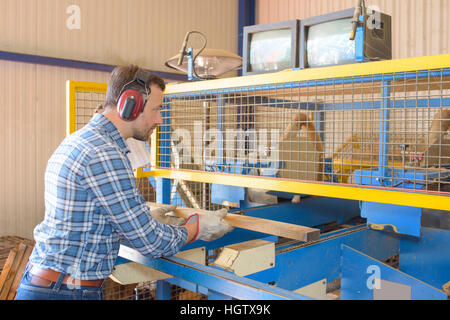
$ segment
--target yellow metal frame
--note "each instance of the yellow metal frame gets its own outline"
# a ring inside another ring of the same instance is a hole
[[[436,192],[412,192],[396,190],[389,190],[373,187],[365,187],[327,183],[299,181],[250,176],[235,175],[220,173],[199,172],[175,169],[164,169],[158,168],[158,148],[157,131],[155,131],[151,138],[152,160],[152,171],[145,171],[141,168],[135,171],[136,178],[147,177],[156,177],[208,183],[213,183],[286,192],[355,200],[360,200],[399,205],[444,210],[450,210],[450,197]],[[295,71],[291,70],[268,74],[177,84],[170,84],[166,86],[165,95],[172,94],[213,90],[268,84],[358,76],[449,68],[450,64],[450,54],[374,62]],[[107,85],[100,83],[68,81],[67,86],[68,124],[68,132],[72,133],[75,128],[75,90],[102,92],[106,92]]]
[[[310,182],[273,178],[268,178],[257,176],[248,176],[219,173],[200,172],[175,169],[161,169],[157,168],[151,171],[141,172],[141,177],[156,177],[227,185],[241,187],[245,187],[311,195],[354,200],[360,200],[399,205],[444,210],[450,210],[450,197],[433,192],[423,193],[389,190],[373,187],[362,187],[356,186],[340,185],[329,183]]]
[[[450,54],[438,55],[414,58],[400,59],[336,66],[298,70],[285,70],[280,72],[257,75],[221,79],[198,82],[191,82],[169,85],[166,86],[165,94],[171,94],[210,90],[227,89],[238,87],[243,87],[292,82],[317,80],[347,77],[355,77],[380,74],[389,73],[405,72],[446,68],[450,67]]]
[[[79,91],[91,92],[106,93],[107,88],[107,84],[94,82],[76,81],[68,80],[66,83],[66,134],[69,135],[75,132],[76,126],[76,92]]]

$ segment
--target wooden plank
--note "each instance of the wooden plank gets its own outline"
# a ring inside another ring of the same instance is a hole
[[[318,229],[271,220],[259,218],[236,214],[228,213],[224,220],[231,226],[245,229],[269,234],[283,237],[303,241],[310,241],[317,240],[320,235],[320,230]],[[186,218],[192,214],[197,213],[201,215],[209,213],[211,211],[206,210],[191,208],[178,207],[174,210],[174,214],[179,217]],[[151,209],[165,205],[151,202],[147,202],[147,204]]]
[[[0,237],[0,250],[4,249],[8,249],[8,251],[20,244],[22,242],[23,242],[30,245],[34,244],[34,241],[28,239],[15,236],[4,236]]]
[[[16,273],[26,249],[26,245],[22,244],[18,245],[18,249],[8,274],[3,284],[3,286],[0,292],[0,300],[5,300],[8,295],[10,289],[14,280]]]
[[[16,291],[22,277],[23,272],[25,268],[34,245],[27,245],[27,240],[12,249],[9,254],[7,262],[5,265],[5,267],[0,276],[0,300],[13,300],[16,295]]]
[[[2,292],[4,285],[5,282],[13,264],[18,250],[18,247],[16,247],[11,250],[5,264],[1,274],[0,275],[0,293]]]
[[[9,300],[14,300],[18,286],[19,286],[23,273],[28,262],[29,257],[31,254],[34,246],[26,245],[26,249],[18,268],[13,282],[8,295],[6,299]]]

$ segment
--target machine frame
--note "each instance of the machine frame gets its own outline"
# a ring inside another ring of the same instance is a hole
[[[139,168],[136,172],[136,178],[149,178],[156,190],[156,203],[171,203],[171,179],[247,188],[259,188],[296,194],[306,194],[312,196],[304,202],[259,206],[246,210],[245,214],[308,226],[324,226],[336,220],[340,227],[331,231],[324,229],[319,240],[308,243],[292,241],[242,229],[236,230],[220,239],[207,243],[198,240],[183,249],[204,247],[211,253],[228,245],[259,239],[275,242],[275,263],[271,268],[245,276],[237,276],[231,272],[212,265],[202,265],[177,257],[173,257],[150,260],[123,243],[119,254],[118,265],[135,262],[174,276],[157,282],[157,298],[170,299],[169,284],[175,284],[192,291],[207,294],[210,299],[310,299],[318,296],[310,293],[301,295],[298,290],[321,282],[321,292],[340,280],[340,299],[387,299],[392,292],[401,292],[401,297],[407,299],[448,299],[447,294],[443,288],[450,279],[450,230],[442,228],[419,227],[414,235],[406,235],[395,228],[386,228],[390,223],[351,220],[361,212],[358,203],[374,203],[414,208],[441,210],[445,214],[450,208],[450,196],[444,192],[411,192],[407,190],[369,185],[347,185],[212,172],[204,172],[166,167],[168,154],[164,150],[167,146],[169,121],[151,137],[152,156],[150,168]],[[171,98],[192,97],[207,92],[221,98],[225,94],[239,90],[274,88],[285,88],[286,83],[303,81],[310,85],[321,86],[351,77],[354,84],[374,76],[383,83],[381,103],[389,105],[389,82],[399,78],[412,77],[430,77],[434,72],[442,78],[450,78],[450,54],[444,55],[290,71],[242,77],[168,85],[165,92],[166,104]],[[68,100],[68,133],[75,131],[77,112],[75,93],[79,90],[104,93],[107,89],[105,84],[69,81],[67,85]],[[450,106],[450,100],[446,95],[425,101],[425,108],[437,104],[441,108]],[[387,265],[386,259],[400,255],[398,267]],[[379,169],[385,171],[386,161],[380,151]],[[389,117],[386,113],[380,126],[381,131]],[[380,135],[380,150],[387,137]],[[320,298],[331,298],[323,293]],[[170,122],[170,113],[165,116]],[[405,217],[400,224],[410,218]]]

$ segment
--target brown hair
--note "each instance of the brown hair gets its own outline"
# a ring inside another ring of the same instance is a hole
[[[128,66],[119,66],[115,67],[111,74],[109,79],[108,84],[106,95],[105,107],[111,106],[115,106],[119,95],[124,85],[132,81],[139,67],[135,65],[130,65]],[[165,84],[164,80],[160,77],[156,75],[152,74],[149,80],[149,85],[154,84],[160,87],[163,92],[165,89]],[[140,91],[144,91],[145,93],[145,88],[138,83],[134,83],[133,86]]]

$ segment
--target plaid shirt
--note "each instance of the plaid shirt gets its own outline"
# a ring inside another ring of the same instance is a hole
[[[152,218],[144,199],[136,187],[132,168],[127,156],[129,150],[126,143],[117,129],[107,118],[97,113],[86,126],[65,139],[50,158],[47,165],[45,176],[45,219],[34,229],[35,247],[30,257],[30,262],[42,268],[48,268],[69,274],[74,278],[82,280],[103,279],[111,274],[117,257],[121,238],[142,254],[154,258],[173,255],[178,252],[187,239],[187,230],[183,227],[176,227],[160,223]]]

